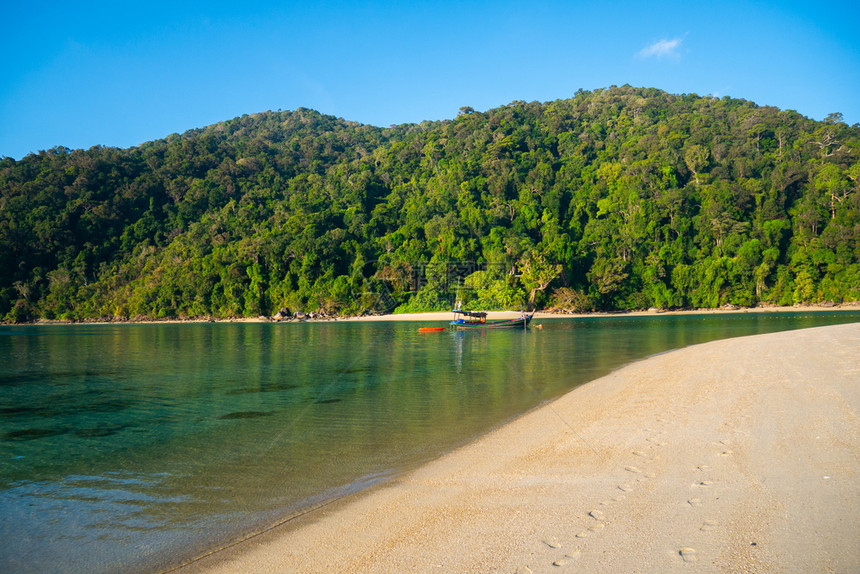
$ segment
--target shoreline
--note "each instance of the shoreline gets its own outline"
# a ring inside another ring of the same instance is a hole
[[[856,571],[860,566],[860,487],[860,370],[857,363],[860,323],[721,340],[681,349],[639,361],[575,389],[455,451],[371,489],[334,502],[296,520],[180,567],[179,572],[296,571],[386,572],[473,571],[537,572],[571,567],[586,571],[680,571],[697,565],[708,571],[800,572],[811,571]]]
[[[179,318],[140,320],[81,320],[77,321],[40,319],[33,322],[23,323],[0,323],[5,326],[86,325],[134,325],[167,324],[232,323],[306,323],[400,321],[451,321],[452,311],[374,315],[347,317],[323,317],[300,319],[277,319],[273,317],[201,318]],[[670,310],[645,310],[581,313],[538,311],[534,313],[534,319],[641,317],[657,316],[734,314],[753,313],[795,313],[818,312],[841,312],[860,311],[860,301],[832,306],[808,305],[787,307],[783,306],[763,306],[747,308],[721,308]],[[513,318],[520,316],[520,311],[488,311],[489,320]]]

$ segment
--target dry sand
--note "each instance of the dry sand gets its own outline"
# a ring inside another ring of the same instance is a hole
[[[860,572],[860,327],[860,323],[712,342],[652,357],[583,386],[452,453],[374,489],[329,505],[282,527],[202,559],[181,572],[541,572]]]
[[[665,315],[698,315],[764,313],[798,313],[833,312],[844,311],[848,312],[860,310],[860,305],[852,303],[830,307],[814,306],[797,306],[785,307],[765,306],[761,307],[728,309],[724,308],[710,309],[664,311],[658,310],[590,313],[584,314],[544,312],[536,312],[533,320],[557,318],[633,317]],[[337,319],[339,321],[449,321],[454,317],[451,311],[411,313],[398,314],[376,315]],[[488,320],[518,318],[522,313],[518,311],[489,311]]]
[[[373,315],[354,317],[320,317],[312,319],[278,319],[266,316],[222,318],[206,317],[155,319],[66,321],[55,319],[39,319],[29,324],[44,325],[56,325],[79,324],[91,325],[110,324],[182,324],[205,323],[263,323],[276,322],[280,323],[303,322],[336,322],[368,321],[372,322],[399,321],[439,321],[450,322],[453,317],[452,311]],[[569,318],[626,317],[668,315],[685,315],[755,313],[793,313],[855,311],[860,310],[860,302],[850,302],[843,304],[828,306],[819,305],[803,306],[766,306],[750,308],[724,308],[664,311],[655,309],[650,310],[582,313],[535,312],[534,316],[535,320],[549,318]],[[487,316],[489,320],[515,318],[521,315],[521,311],[490,311]]]

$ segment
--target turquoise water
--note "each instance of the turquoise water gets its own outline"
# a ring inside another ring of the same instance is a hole
[[[714,339],[860,320],[860,312],[542,319],[543,329],[418,334],[419,323],[203,324],[0,327],[0,572],[124,572],[161,570],[219,544],[280,521],[324,501],[364,487],[453,448],[547,400],[632,361],[664,351]]]

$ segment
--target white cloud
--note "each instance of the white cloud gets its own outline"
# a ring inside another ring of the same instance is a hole
[[[648,58],[655,57],[659,59],[669,57],[676,58],[680,57],[678,50],[682,43],[682,38],[677,38],[672,40],[662,39],[647,46],[638,52],[638,57],[643,58]]]

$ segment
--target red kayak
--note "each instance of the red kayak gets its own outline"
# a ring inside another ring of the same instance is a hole
[[[441,332],[446,330],[446,327],[423,327],[418,329],[419,333]]]

